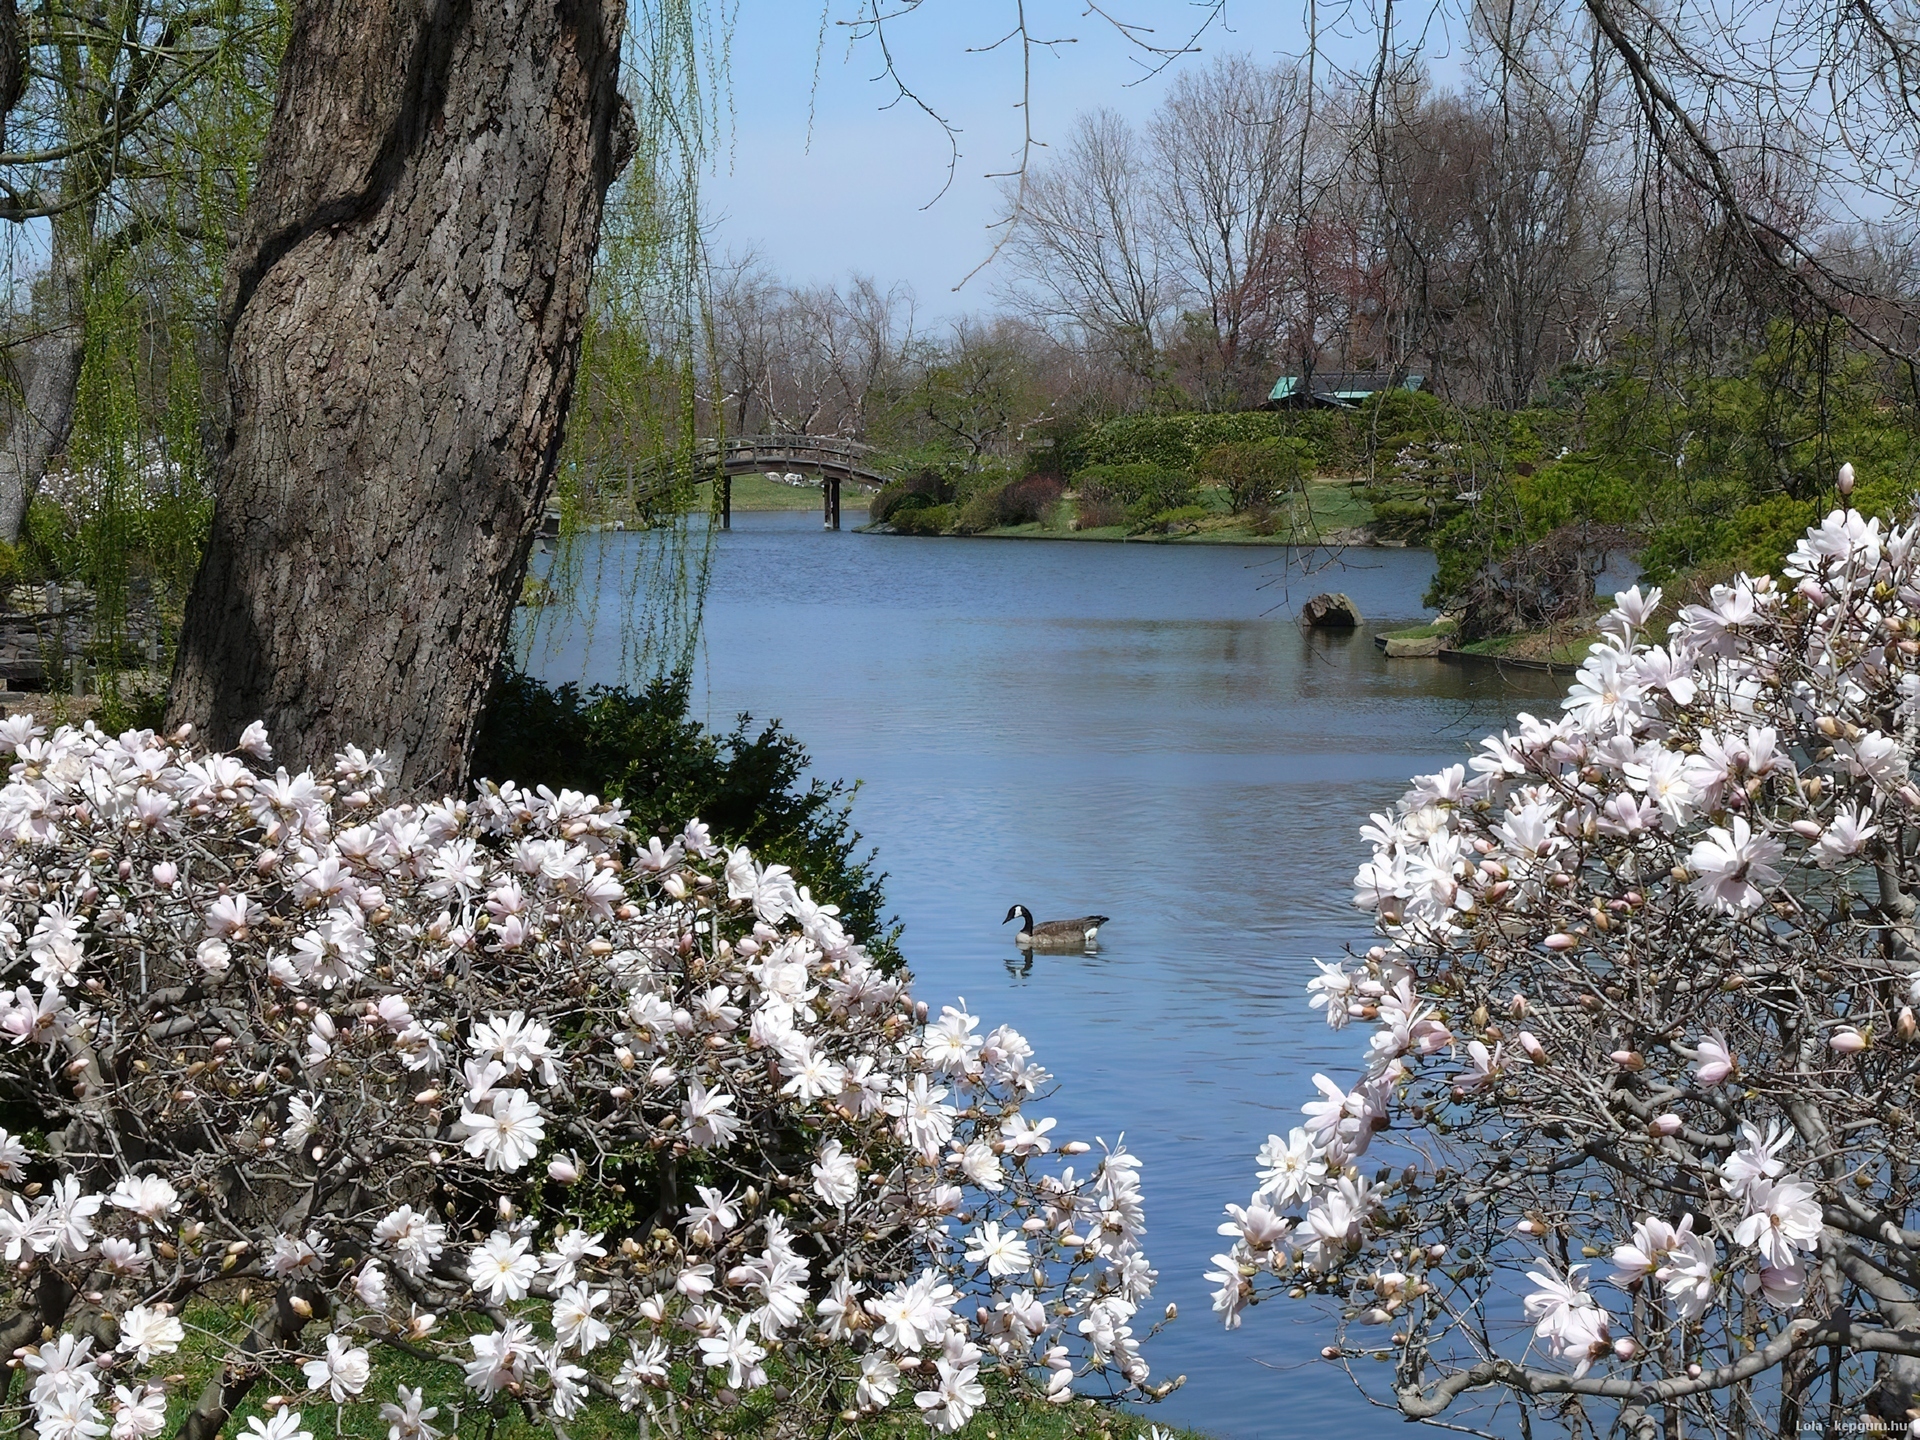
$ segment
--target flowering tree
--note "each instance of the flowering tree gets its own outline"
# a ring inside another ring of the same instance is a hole
[[[1308,987],[1332,1026],[1367,1025],[1366,1068],[1349,1086],[1319,1074],[1301,1126],[1261,1150],[1258,1191],[1221,1226],[1232,1242],[1210,1276],[1226,1324],[1268,1292],[1334,1298],[1343,1321],[1328,1358],[1390,1360],[1391,1399],[1407,1416],[1473,1427],[1475,1403],[1600,1435],[1784,1434],[1866,1413],[1920,1436],[1920,1128],[1916,1124],[1920,798],[1911,770],[1920,724],[1920,527],[1889,530],[1851,510],[1832,513],[1797,545],[1783,583],[1744,576],[1681,611],[1663,644],[1649,633],[1660,593],[1623,592],[1557,718],[1523,717],[1464,764],[1425,777],[1363,832],[1374,853],[1356,875],[1356,902],[1375,916],[1380,944],[1321,971]]]
[[[221,1435],[244,1403],[251,1436],[298,1440],[301,1405],[345,1406],[337,1431],[429,1440],[468,1407],[565,1420],[595,1399],[703,1434],[719,1410],[777,1402],[795,1422],[901,1407],[950,1432],[997,1393],[1065,1401],[1082,1375],[1106,1393],[1137,1391],[1147,1378],[1131,1320],[1151,1288],[1136,1158],[1059,1140],[1026,1107],[1050,1080],[1021,1036],[950,1007],[933,1021],[783,869],[717,850],[700,824],[640,844],[592,797],[482,785],[473,801],[382,807],[385,759],[349,750],[326,777],[276,771],[258,726],[237,753],[195,753],[185,737],[41,728],[20,718],[0,723],[12,777],[0,792],[1,1088],[17,1133],[0,1133],[0,1239],[8,1264],[0,1306],[1,1399],[28,1412],[41,1440]],[[190,1393],[184,1349],[212,1357]],[[389,1358],[417,1380],[396,1389],[380,1371]]]

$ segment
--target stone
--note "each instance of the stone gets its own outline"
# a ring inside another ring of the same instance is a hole
[[[1363,623],[1361,615],[1353,601],[1346,594],[1338,592],[1323,592],[1304,602],[1299,613],[1299,623],[1303,629],[1332,628],[1354,628]]]
[[[1387,658],[1425,658],[1437,656],[1443,647],[1444,637],[1438,636],[1420,637],[1390,637],[1386,639],[1384,649]]]

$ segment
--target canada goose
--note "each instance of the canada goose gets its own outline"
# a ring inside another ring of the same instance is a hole
[[[1021,925],[1014,938],[1019,946],[1049,949],[1081,949],[1096,943],[1098,928],[1110,918],[1103,915],[1089,915],[1073,919],[1036,923],[1031,912],[1024,905],[1011,906],[1002,924],[1019,918]]]

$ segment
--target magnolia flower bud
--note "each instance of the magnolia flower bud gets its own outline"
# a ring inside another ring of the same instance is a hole
[[[1324,1359],[1335,1360],[1341,1358],[1342,1352],[1340,1347],[1334,1345],[1330,1345],[1322,1348],[1321,1354]]]
[[[1178,1315],[1177,1305],[1170,1302],[1167,1306],[1165,1312],[1165,1320],[1170,1321],[1175,1320]]]
[[[1683,1127],[1683,1121],[1677,1114],[1669,1112],[1656,1117],[1649,1124],[1649,1131],[1658,1136],[1670,1136],[1678,1133]]]
[[[1536,1235],[1544,1233],[1544,1228],[1536,1222],[1530,1219],[1523,1219],[1514,1226],[1516,1232],[1525,1235]]]
[[[1064,1155],[1077,1155],[1086,1153],[1092,1148],[1088,1143],[1081,1141],[1069,1141],[1058,1147],[1060,1153]]]
[[[152,877],[155,884],[164,888],[169,888],[176,883],[178,876],[177,866],[171,861],[161,861],[152,866]]]
[[[1703,1372],[1700,1363],[1694,1362],[1687,1365],[1687,1373],[1690,1379],[1698,1379]]]
[[[1855,486],[1855,474],[1852,464],[1848,462],[1841,465],[1838,472],[1836,482],[1837,490],[1843,498],[1851,495]]]
[[[1529,1031],[1521,1031],[1517,1038],[1517,1042],[1522,1051],[1535,1063],[1544,1063],[1547,1057],[1544,1045]]]
[[[1823,827],[1816,821],[1808,819],[1801,819],[1793,822],[1791,827],[1796,833],[1809,840],[1817,840],[1823,832]]]
[[[557,1156],[549,1162],[547,1171],[549,1178],[561,1185],[571,1185],[580,1179],[580,1173],[577,1156]]]
[[[1611,1053],[1610,1058],[1618,1065],[1628,1070],[1637,1072],[1645,1068],[1645,1060],[1643,1055],[1635,1050],[1619,1050]]]
[[[1895,1031],[1902,1042],[1912,1042],[1920,1028],[1916,1021],[1915,1010],[1910,1006],[1905,1006],[1899,1013]]]
[[[1614,1341],[1613,1352],[1621,1362],[1629,1362],[1637,1355],[1639,1348],[1636,1341],[1631,1336],[1623,1336]]]
[[[1841,1055],[1851,1055],[1860,1053],[1870,1047],[1870,1037],[1851,1026],[1843,1026],[1830,1037],[1830,1048]]]
[[[1522,1019],[1528,1013],[1530,1008],[1526,997],[1520,993],[1515,993],[1509,1002],[1508,1009],[1509,1015],[1516,1020]]]
[[[1572,949],[1579,943],[1575,935],[1564,932],[1558,932],[1547,936],[1542,943],[1544,948],[1554,951],[1564,951]]]

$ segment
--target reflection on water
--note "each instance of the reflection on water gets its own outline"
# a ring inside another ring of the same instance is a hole
[[[1262,1306],[1232,1335],[1216,1327],[1203,1281],[1223,1203],[1245,1201],[1261,1140],[1296,1123],[1315,1069],[1348,1074],[1360,1066],[1357,1032],[1330,1033],[1304,1005],[1311,958],[1365,937],[1348,900],[1366,814],[1396,800],[1409,776],[1462,757],[1475,736],[1521,709],[1552,705],[1554,682],[1422,661],[1385,662],[1368,633],[1301,635],[1291,608],[1320,589],[1345,590],[1375,624],[1417,618],[1433,560],[1423,551],[1354,551],[1343,568],[1301,578],[1278,550],[895,538],[823,532],[813,515],[739,515],[718,541],[696,697],[716,725],[743,711],[780,719],[807,745],[822,776],[861,780],[855,823],[878,848],[920,994],[935,1006],[960,994],[985,1024],[1016,1023],[1061,1083],[1049,1107],[1067,1132],[1125,1139],[1146,1161],[1150,1252],[1182,1317],[1148,1348],[1157,1376],[1191,1376],[1159,1414],[1227,1438],[1285,1436],[1388,1421],[1317,1357],[1325,1325],[1305,1305]],[[1097,953],[1021,955],[998,920],[1017,901],[1041,919],[1106,912]],[[552,679],[612,679],[617,643],[612,600],[603,625],[554,635],[530,661]],[[642,537],[606,536],[608,546],[644,545]]]

